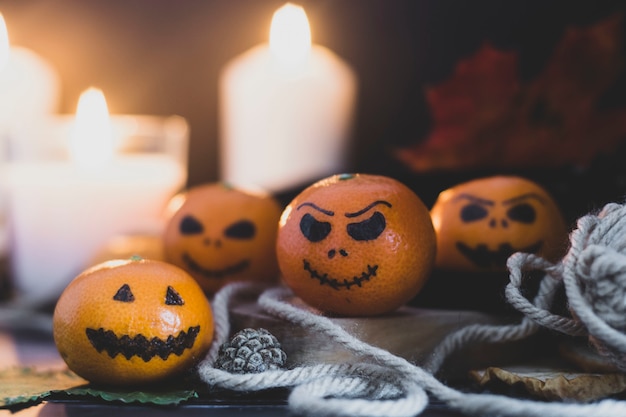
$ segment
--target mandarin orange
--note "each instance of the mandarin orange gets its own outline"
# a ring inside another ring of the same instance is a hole
[[[253,281],[261,283],[270,283],[278,280],[278,268],[275,251],[276,230],[282,207],[271,195],[232,187],[224,183],[210,183],[191,188],[184,195],[182,204],[168,222],[164,235],[164,254],[166,260],[184,269],[195,278],[208,294],[213,294],[226,284],[236,281]]]
[[[298,297],[311,306],[325,313],[346,316],[372,316],[391,312],[404,304],[418,293],[430,274],[435,258],[435,235],[428,210],[418,196],[404,184],[390,177],[366,174],[342,174],[329,177],[312,184],[293,199],[282,213],[277,240],[277,257],[284,282]]]
[[[111,385],[134,385],[149,384],[176,376],[188,371],[204,357],[211,344],[214,328],[211,307],[203,291],[194,279],[182,269],[164,262],[148,260],[132,259],[104,262],[86,270],[74,279],[64,290],[55,307],[53,318],[53,335],[58,351],[70,369],[80,376],[92,382]]]
[[[528,179],[515,176],[490,176],[461,183],[440,193],[431,210],[431,214],[437,235],[437,250],[436,267],[442,270],[483,272],[490,271],[506,272],[506,262],[509,256],[516,252],[534,253],[554,261],[564,254],[568,241],[566,224],[563,216],[555,201],[542,186]]]

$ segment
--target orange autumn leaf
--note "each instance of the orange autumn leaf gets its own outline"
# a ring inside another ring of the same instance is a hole
[[[459,62],[453,74],[448,80],[426,89],[426,99],[432,115],[433,127],[428,136],[413,145],[395,150],[395,155],[414,171],[484,168],[509,168],[552,167],[566,165],[587,166],[597,155],[612,151],[626,135],[626,108],[599,109],[597,105],[599,100],[613,84],[625,66],[621,33],[623,20],[621,15],[615,15],[594,25],[568,28],[541,73],[530,81],[524,82],[519,77],[517,52],[499,50],[486,43],[473,55]]]

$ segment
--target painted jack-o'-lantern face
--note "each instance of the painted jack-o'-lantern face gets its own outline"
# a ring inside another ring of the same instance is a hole
[[[345,174],[331,177],[313,184],[297,196],[286,208],[280,222],[277,243],[277,254],[284,282],[306,303],[325,312],[343,315],[370,316],[392,311],[416,295],[425,282],[434,262],[435,236],[428,210],[414,193],[398,181],[386,177],[361,174]]]
[[[434,226],[437,233],[437,257],[436,266],[441,269],[467,271],[505,271],[507,258],[515,252],[535,253],[551,259],[558,257],[563,250],[567,232],[564,220],[554,201],[543,188],[528,180],[518,177],[496,176],[470,181],[456,186],[441,193],[431,211]]]
[[[263,194],[254,194],[219,183],[214,183],[193,188],[186,193],[183,203],[169,221],[164,236],[164,252],[167,260],[187,270],[200,284],[207,293],[213,293],[229,282],[247,280],[267,282],[277,279],[278,270],[275,252],[276,230],[282,207],[271,196]]]
[[[195,280],[180,268],[163,262],[143,260],[105,262],[85,271],[70,283],[57,302],[53,319],[53,329],[55,342],[59,351],[69,368],[84,378],[93,382],[117,385],[130,385],[152,383],[187,371],[205,355],[213,338],[213,325],[211,309],[205,294]]]

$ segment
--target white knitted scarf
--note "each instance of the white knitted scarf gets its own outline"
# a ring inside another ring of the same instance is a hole
[[[504,342],[525,339],[543,326],[570,335],[587,335],[600,354],[606,356],[622,370],[626,369],[626,206],[608,203],[599,214],[589,214],[579,219],[576,230],[570,234],[570,250],[560,263],[553,264],[535,255],[518,253],[509,258],[510,282],[505,291],[508,302],[524,315],[519,324],[502,326],[486,325],[470,325],[446,336],[423,366],[418,366],[387,351],[361,341],[325,317],[313,314],[285,301],[293,295],[284,287],[264,288],[247,283],[236,283],[225,287],[215,295],[212,304],[216,328],[212,348],[198,368],[200,378],[211,387],[247,392],[283,387],[291,388],[288,403],[291,410],[300,415],[331,416],[415,416],[421,414],[429,404],[429,394],[456,410],[467,414],[485,416],[530,416],[553,417],[626,416],[626,401],[607,399],[592,403],[539,402],[491,394],[465,393],[449,387],[435,377],[447,357],[453,352],[479,342]],[[354,353],[361,360],[347,364],[321,364],[250,374],[233,374],[213,367],[220,346],[230,335],[229,307],[234,299],[244,294],[258,295],[258,304],[267,313],[314,333],[322,333]],[[525,272],[533,270],[545,273],[536,295],[531,302],[521,292]],[[564,285],[572,317],[564,317],[550,312],[556,290]]]

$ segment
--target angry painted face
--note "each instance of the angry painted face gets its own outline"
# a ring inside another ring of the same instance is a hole
[[[344,315],[375,315],[391,311],[415,295],[425,282],[434,258],[434,233],[427,209],[416,195],[402,184],[390,178],[360,174],[330,177],[307,188],[288,205],[281,218],[277,243],[277,254],[284,281],[297,295],[310,305],[326,312]]]
[[[458,185],[441,193],[430,212],[437,235],[437,268],[445,270],[476,271],[505,271],[507,258],[515,252],[535,253],[553,259],[563,251],[566,238],[566,228],[563,218],[554,201],[543,188],[532,182],[523,178],[498,176],[475,180]]]
[[[323,241],[331,234],[333,227],[346,227],[337,234],[345,232],[346,236],[341,244],[332,246],[326,253],[312,252],[303,258],[303,267],[310,275],[312,279],[319,281],[320,285],[327,285],[336,290],[345,289],[350,290],[353,286],[362,287],[376,277],[380,262],[376,254],[371,254],[366,262],[352,263],[347,260],[343,262],[344,271],[338,270],[325,271],[318,268],[324,268],[328,266],[328,261],[336,257],[348,258],[350,253],[358,251],[358,242],[376,241],[386,228],[386,217],[383,211],[391,209],[392,205],[388,201],[378,200],[372,202],[356,211],[338,214],[346,219],[335,219],[336,212],[318,206],[314,203],[307,201],[299,205],[295,210],[303,212],[299,225],[303,236],[311,243]]]
[[[281,210],[277,202],[268,195],[254,194],[218,183],[193,188],[186,193],[183,203],[170,220],[164,234],[164,251],[167,260],[185,269],[197,280],[207,293],[214,293],[225,284],[235,281],[250,280],[265,282],[277,279],[278,271],[275,252],[276,229]]]

